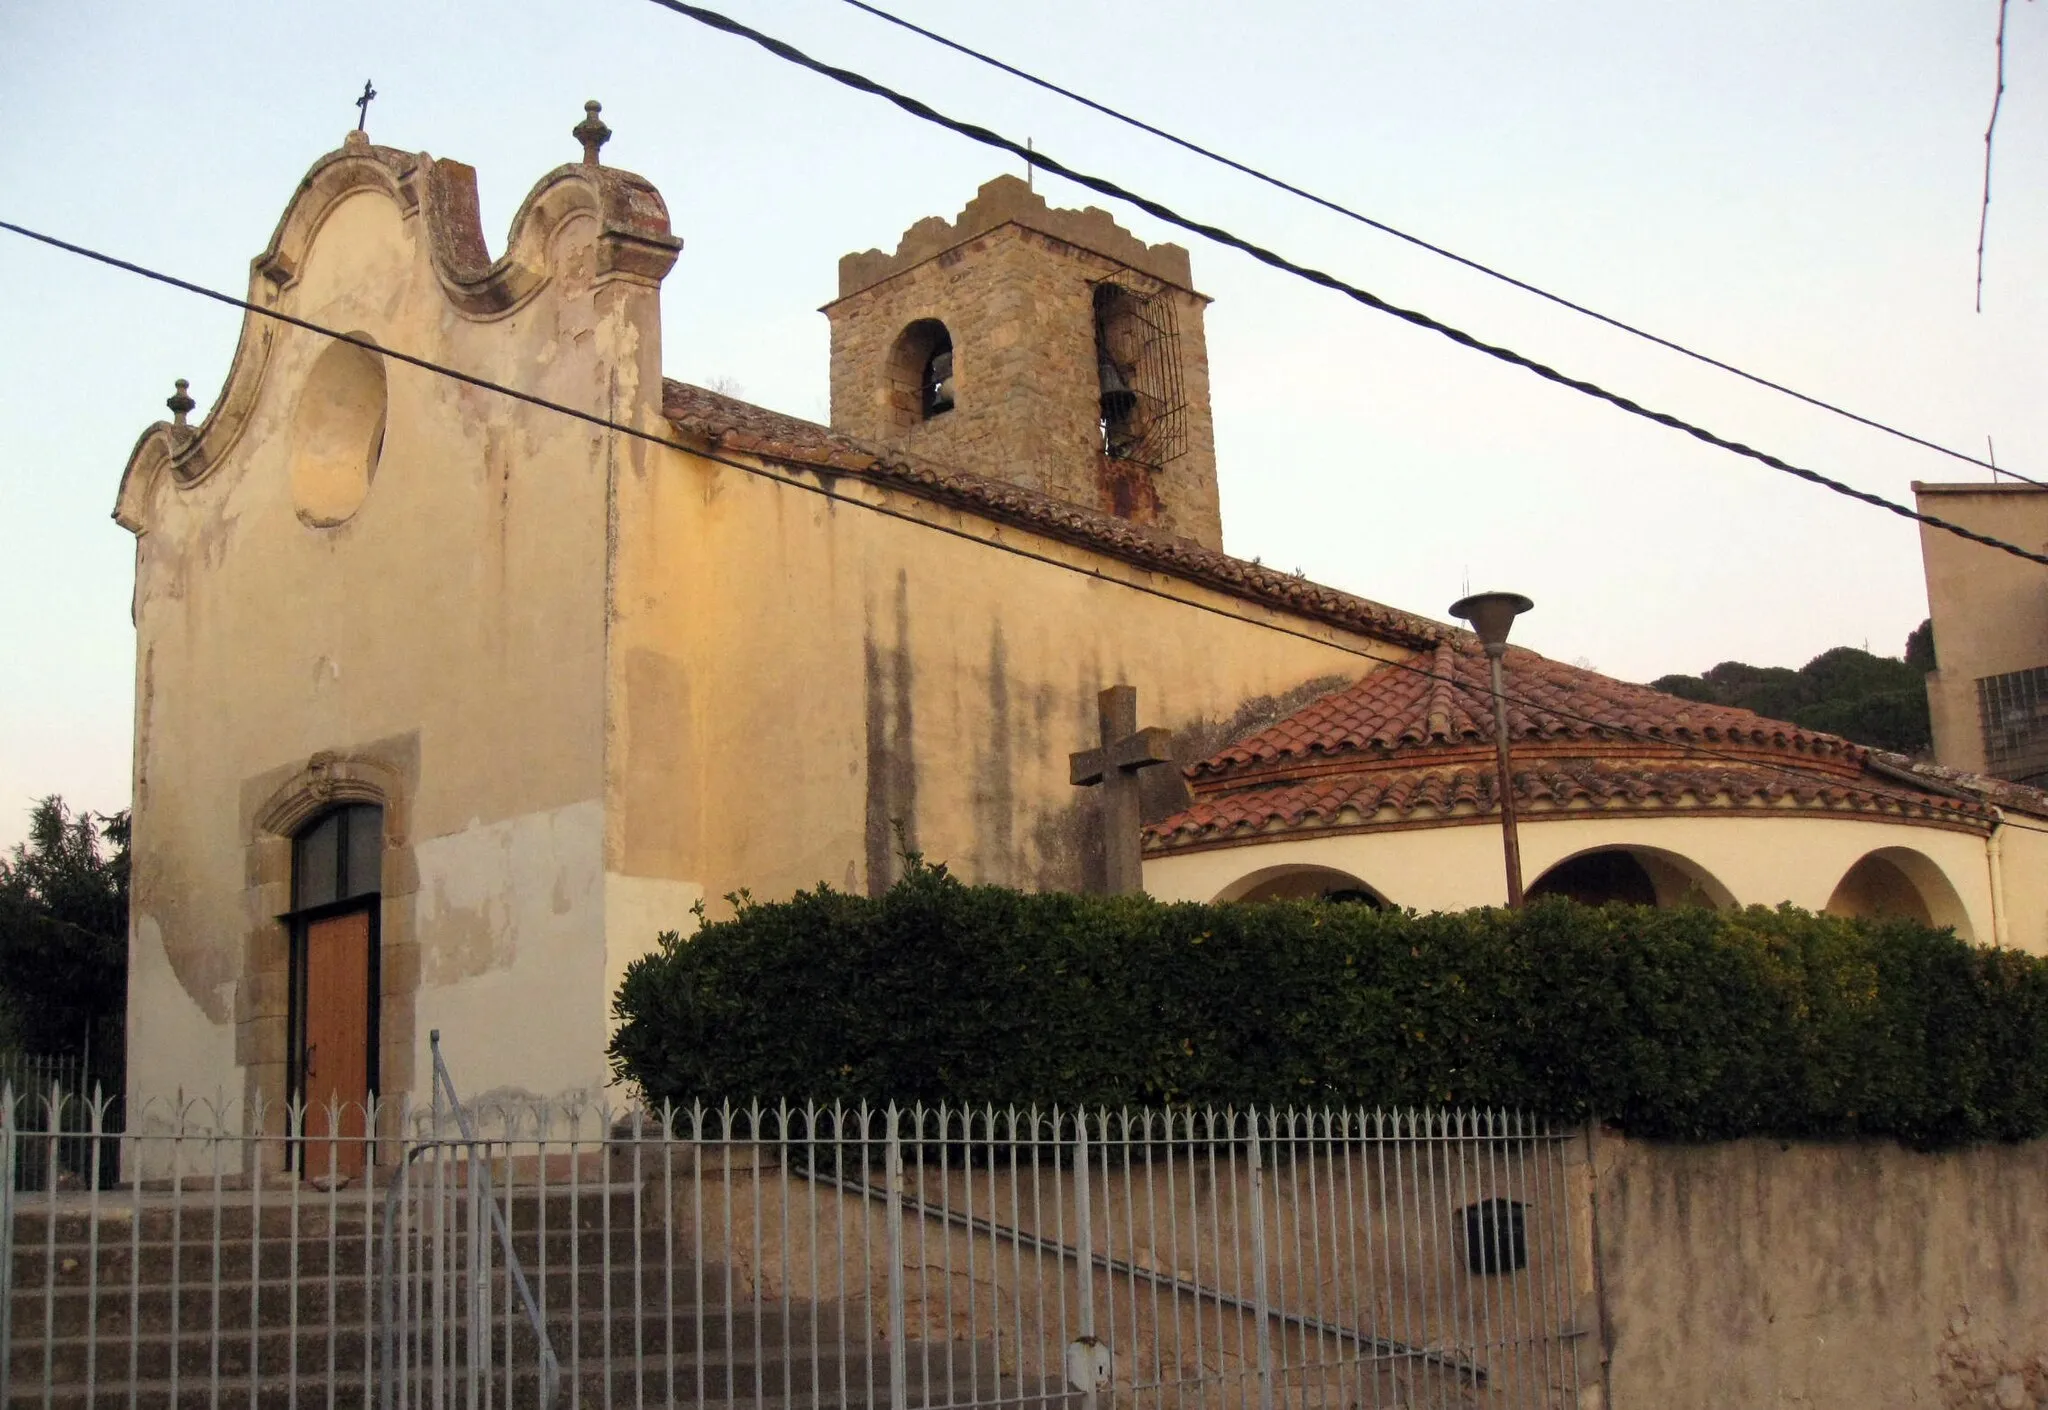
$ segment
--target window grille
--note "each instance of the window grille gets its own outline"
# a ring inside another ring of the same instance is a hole
[[[1103,455],[1158,470],[1186,452],[1186,415],[1177,314],[1169,291],[1148,294],[1111,280],[1096,284],[1094,298]]]
[[[1985,748],[1987,771],[1995,776],[2036,785],[2048,785],[2048,666],[1977,679],[1978,708]]]

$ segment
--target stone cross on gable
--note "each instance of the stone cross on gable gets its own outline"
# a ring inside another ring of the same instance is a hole
[[[1100,746],[1070,755],[1071,781],[1075,786],[1101,786],[1105,888],[1109,894],[1134,894],[1142,892],[1139,770],[1171,761],[1168,730],[1159,727],[1137,728],[1136,689],[1123,684],[1100,691],[1098,698]]]

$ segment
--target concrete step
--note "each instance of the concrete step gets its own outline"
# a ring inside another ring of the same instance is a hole
[[[871,1347],[846,1358],[828,1375],[816,1375],[810,1362],[777,1362],[762,1366],[706,1365],[700,1378],[696,1358],[628,1357],[564,1368],[559,1406],[729,1405],[742,1410],[869,1410],[890,1404],[891,1370],[886,1350]],[[194,1377],[98,1381],[89,1394],[82,1382],[60,1385],[14,1382],[5,1410],[249,1410],[370,1410],[379,1400],[379,1367],[302,1370],[300,1375],[207,1373]],[[955,1346],[955,1373],[948,1379],[942,1347],[911,1346],[905,1375],[910,1410],[996,1403],[1025,1410],[1078,1410],[1078,1398],[1042,1384],[1027,1384],[988,1371],[973,1379],[958,1370],[963,1348]],[[530,1363],[480,1372],[493,1403],[509,1409],[541,1404],[539,1367]],[[458,1365],[439,1378],[413,1366],[401,1379],[407,1404],[433,1405],[437,1390],[461,1404],[467,1377]]]
[[[375,1284],[359,1278],[336,1278],[331,1285],[327,1279],[301,1281],[296,1287],[284,1282],[250,1284],[245,1281],[181,1288],[174,1294],[169,1288],[113,1288],[15,1292],[11,1302],[11,1329],[15,1344],[43,1337],[47,1326],[55,1336],[75,1336],[95,1328],[102,1337],[126,1336],[135,1329],[145,1333],[166,1333],[175,1325],[182,1329],[210,1328],[217,1324],[225,1331],[246,1330],[253,1321],[264,1326],[288,1326],[295,1314],[300,1325],[361,1323],[369,1319],[377,1293]]]
[[[89,1243],[16,1245],[13,1260],[13,1285],[18,1288],[59,1287],[137,1283],[145,1287],[211,1280],[216,1273],[241,1280],[323,1275],[330,1271],[360,1274],[381,1264],[382,1232],[359,1230],[289,1237],[173,1242],[102,1238],[96,1247]],[[608,1229],[563,1227],[512,1233],[513,1251],[527,1269],[567,1269],[604,1262],[607,1252],[614,1263],[659,1263],[670,1254],[670,1234],[659,1228],[642,1230],[626,1225]],[[394,1250],[403,1243],[408,1263],[415,1264],[438,1245],[454,1244],[446,1255],[463,1260],[470,1236],[467,1230],[431,1226],[393,1229]],[[483,1230],[493,1268],[503,1268],[504,1256],[498,1233],[486,1224]]]
[[[107,1334],[162,1333],[173,1328],[219,1328],[223,1333],[246,1332],[249,1328],[315,1324],[360,1322],[381,1312],[382,1280],[356,1271],[290,1279],[197,1281],[177,1287],[118,1284],[89,1289],[82,1281],[57,1287],[18,1289],[11,1297],[11,1331],[16,1342],[43,1337],[46,1325],[58,1336],[78,1335],[94,1325]],[[528,1270],[528,1285],[538,1305],[550,1316],[653,1314],[666,1307],[722,1309],[730,1299],[736,1311],[751,1310],[754,1300],[735,1284],[730,1289],[722,1265],[705,1264],[700,1287],[694,1266],[680,1260],[672,1267],[650,1262],[641,1267],[588,1265],[573,1274],[567,1269]],[[493,1306],[517,1308],[517,1294],[502,1266],[489,1279]],[[413,1276],[393,1285],[393,1297],[406,1305],[421,1295],[416,1269]],[[467,1277],[448,1279],[448,1297],[466,1297]],[[780,1307],[780,1299],[768,1299],[762,1308]]]
[[[565,1361],[570,1355],[695,1353],[733,1347],[746,1353],[783,1346],[809,1357],[814,1340],[822,1353],[838,1345],[862,1345],[880,1335],[880,1323],[865,1304],[798,1304],[783,1306],[678,1308],[674,1311],[556,1313],[545,1320],[551,1342]],[[42,1323],[16,1327],[8,1362],[16,1375],[42,1375],[46,1345],[58,1348],[49,1355],[83,1370],[88,1361],[103,1372],[110,1367],[126,1375],[130,1322],[125,1314],[87,1321],[82,1299],[66,1307],[47,1338]],[[294,1341],[300,1345],[298,1365],[327,1364],[327,1346],[336,1345],[338,1365],[360,1362],[360,1346],[379,1337],[382,1318],[355,1316],[334,1321],[302,1319],[295,1327],[285,1315],[250,1332],[247,1323],[219,1328],[218,1339],[247,1349],[253,1341],[265,1365],[289,1362]],[[217,1339],[211,1319],[202,1308],[200,1317],[181,1317],[174,1334],[168,1318],[144,1317],[138,1344],[193,1343],[203,1350]],[[537,1353],[535,1334],[516,1308],[508,1330],[500,1306],[491,1328],[494,1354],[519,1356]]]
[[[342,1190],[335,1198],[308,1189],[295,1208],[287,1195],[266,1193],[258,1206],[247,1193],[227,1193],[218,1211],[203,1194],[174,1205],[154,1199],[135,1205],[125,1191],[106,1192],[95,1205],[73,1196],[52,1203],[32,1202],[14,1214],[14,1247],[44,1247],[52,1238],[62,1248],[83,1247],[97,1234],[98,1243],[127,1242],[138,1237],[145,1242],[211,1242],[217,1228],[222,1238],[247,1239],[259,1225],[263,1238],[284,1238],[296,1230],[299,1237],[323,1237],[330,1227],[355,1232],[378,1225],[382,1210],[382,1192],[366,1207],[361,1195]]]
[[[724,1318],[559,1319],[548,1324],[549,1340],[560,1365],[581,1367],[603,1360],[661,1358],[694,1386],[751,1388],[764,1380],[788,1393],[863,1376],[876,1353],[859,1319],[850,1321],[848,1342],[839,1342],[836,1328],[773,1314]],[[13,1383],[61,1386],[170,1380],[206,1379],[215,1376],[320,1376],[333,1372],[360,1373],[383,1362],[383,1330],[359,1325],[340,1328],[273,1329],[216,1337],[204,1330],[132,1338],[81,1335],[15,1344],[7,1358]],[[540,1345],[529,1324],[494,1319],[487,1338],[489,1365],[538,1365]],[[402,1362],[431,1358],[435,1328],[414,1322],[394,1332]],[[991,1348],[960,1346],[951,1360],[955,1380],[994,1370]],[[468,1348],[466,1327],[442,1327],[455,1348]],[[942,1350],[933,1356],[933,1374],[943,1381],[949,1366]]]
[[[73,1195],[52,1202],[30,1201],[14,1215],[14,1248],[47,1248],[53,1241],[60,1250],[128,1242],[210,1245],[213,1239],[244,1241],[257,1229],[262,1240],[323,1238],[329,1233],[377,1233],[383,1226],[387,1190],[381,1186],[371,1192],[347,1187],[330,1196],[304,1187],[295,1204],[288,1192],[264,1192],[259,1203],[247,1192],[225,1192],[217,1209],[207,1192],[194,1192],[174,1204],[153,1196],[137,1204],[123,1191],[108,1192],[95,1204]],[[594,1183],[573,1189],[553,1187],[541,1195],[529,1184],[499,1184],[492,1186],[496,1202],[503,1210],[509,1193],[508,1225],[515,1231],[658,1227],[662,1225],[662,1190]],[[467,1227],[469,1199],[460,1187],[438,1187],[416,1170],[414,1183],[396,1201],[401,1222],[416,1221],[438,1204],[457,1228]]]

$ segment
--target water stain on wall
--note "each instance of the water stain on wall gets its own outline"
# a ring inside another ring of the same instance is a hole
[[[915,674],[909,641],[909,600],[907,570],[898,569],[893,617],[893,643],[878,638],[874,604],[868,602],[864,631],[864,693],[866,772],[864,838],[868,894],[881,895],[896,878],[899,850],[917,850],[917,769],[914,748],[913,694]]]
[[[978,880],[1008,884],[1015,882],[1014,819],[1016,804],[1011,692],[1006,643],[1000,621],[991,627],[987,671],[987,723],[985,737],[977,743],[973,784],[974,874]]]

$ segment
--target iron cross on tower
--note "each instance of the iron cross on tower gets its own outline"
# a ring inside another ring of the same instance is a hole
[[[362,94],[354,101],[359,110],[358,132],[366,130],[367,109],[371,101],[378,96],[372,85],[370,80],[366,79]]]
[[[1137,728],[1136,689],[1124,684],[1100,691],[1098,698],[1100,747],[1070,755],[1071,781],[1076,786],[1101,785],[1105,889],[1110,894],[1135,894],[1142,891],[1139,769],[1170,762],[1169,731],[1159,727]]]

